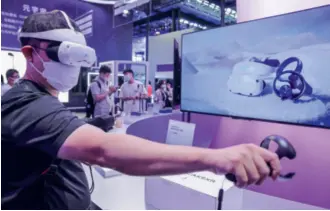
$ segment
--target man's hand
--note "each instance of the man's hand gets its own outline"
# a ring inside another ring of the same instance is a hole
[[[131,97],[123,97],[122,100],[127,101],[133,100],[133,98]]]
[[[110,86],[109,89],[109,93],[111,94],[115,92],[116,92],[117,88],[114,86]]]
[[[209,158],[210,165],[214,167],[215,172],[226,173],[232,173],[236,176],[237,182],[237,187],[243,187],[248,185],[255,184],[259,185],[268,177],[270,173],[270,169],[267,165],[268,162],[273,169],[271,177],[275,180],[280,173],[281,167],[279,159],[277,154],[253,144],[244,144],[240,145],[231,147],[217,150],[212,153]]]

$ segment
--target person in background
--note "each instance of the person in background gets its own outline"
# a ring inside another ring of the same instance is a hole
[[[60,210],[68,209],[77,210],[93,209],[87,178],[81,162],[113,169],[128,175],[139,176],[148,176],[182,174],[199,171],[211,171],[217,173],[232,173],[236,175],[237,181],[236,186],[243,187],[253,184],[261,184],[270,174],[274,180],[279,176],[281,167],[279,159],[275,153],[252,144],[245,144],[219,149],[210,149],[186,146],[168,145],[126,134],[107,133],[77,117],[59,101],[58,96],[59,92],[65,92],[73,88],[77,83],[79,77],[81,60],[72,65],[66,64],[48,56],[47,51],[48,47],[54,47],[64,42],[73,43],[80,48],[80,55],[91,50],[86,44],[86,40],[82,32],[72,19],[65,13],[59,10],[50,12],[32,14],[25,19],[22,30],[18,33],[22,52],[26,59],[27,65],[24,79],[20,81],[1,98],[1,209],[20,210],[43,210],[47,209]],[[123,89],[125,93],[131,90],[136,94],[132,81],[130,77],[125,84],[129,88]],[[76,53],[71,51],[73,58],[77,58]],[[90,58],[96,57],[95,52]],[[131,75],[132,71],[125,72]]]
[[[160,80],[157,85],[156,88],[155,94],[154,101],[159,107],[160,108],[164,108],[165,106],[165,102],[167,97],[166,90],[166,86],[165,81],[161,80]]]
[[[147,90],[148,94],[148,98],[151,98],[152,96],[153,89],[152,88],[151,81],[148,82]]]
[[[153,87],[152,89],[151,81],[149,81],[148,84],[147,88],[148,96],[146,106],[146,111],[148,108],[148,103],[149,105],[152,101]]]
[[[2,74],[1,77],[1,85],[4,85],[4,78]]]
[[[128,70],[124,70],[123,75],[124,73],[124,84],[121,86],[120,91],[119,97],[124,103],[124,109],[123,107],[124,112],[140,112],[143,107],[143,106],[140,100],[146,99],[147,97],[147,92],[144,86],[141,82],[135,80],[134,77],[134,72],[130,69],[126,69]]]
[[[3,95],[14,86],[14,85],[19,79],[19,72],[15,69],[9,69],[8,71],[7,69],[6,76],[7,80],[7,84],[3,84],[3,86],[1,88],[1,95]]]
[[[94,113],[94,117],[105,115],[109,115],[111,113],[112,105],[113,107],[112,102],[110,98],[112,94],[116,92],[116,88],[113,86],[109,86],[110,80],[111,71],[110,67],[109,67],[105,65],[101,66],[99,71],[99,75],[90,86],[91,92],[92,93],[95,104]]]
[[[173,90],[171,82],[168,80],[166,83],[166,88],[167,98],[165,107],[172,107],[173,103]]]

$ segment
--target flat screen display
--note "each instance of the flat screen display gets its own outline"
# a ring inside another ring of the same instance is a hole
[[[325,6],[299,12],[218,28],[182,35],[182,66],[181,109],[185,111],[241,118],[261,120],[326,128],[330,128],[330,6]]]

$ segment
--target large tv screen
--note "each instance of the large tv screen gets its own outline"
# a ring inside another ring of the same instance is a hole
[[[253,119],[326,128],[330,128],[330,6],[325,6],[299,12],[218,28],[182,35],[182,63],[181,110],[185,111],[241,118]]]

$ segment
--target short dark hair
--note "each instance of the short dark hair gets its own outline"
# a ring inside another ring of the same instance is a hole
[[[5,84],[4,83],[4,78],[2,74],[1,75],[1,85]]]
[[[99,73],[111,73],[112,72],[109,66],[105,65],[102,65],[100,68]]]
[[[80,28],[77,25],[73,20],[69,18],[70,26],[66,20],[66,18],[61,11],[57,10],[52,11],[43,13],[36,13],[32,14],[25,19],[22,27],[21,32],[26,33],[35,33],[48,31],[56,29],[71,29],[71,25],[72,26],[74,31],[79,32],[81,32]],[[21,45],[22,46],[30,45],[34,44],[36,45],[40,43],[42,41],[47,42],[51,42],[47,40],[34,39],[36,38],[34,38],[24,37],[20,39]]]
[[[6,75],[7,81],[8,79],[8,78],[12,77],[15,73],[19,74],[19,72],[15,69],[9,69],[8,71],[7,69]]]
[[[156,89],[160,89],[162,86],[164,82],[164,80],[159,80],[156,86]]]
[[[130,73],[134,76],[134,74],[133,70],[129,69],[127,69],[123,71],[123,74]]]

